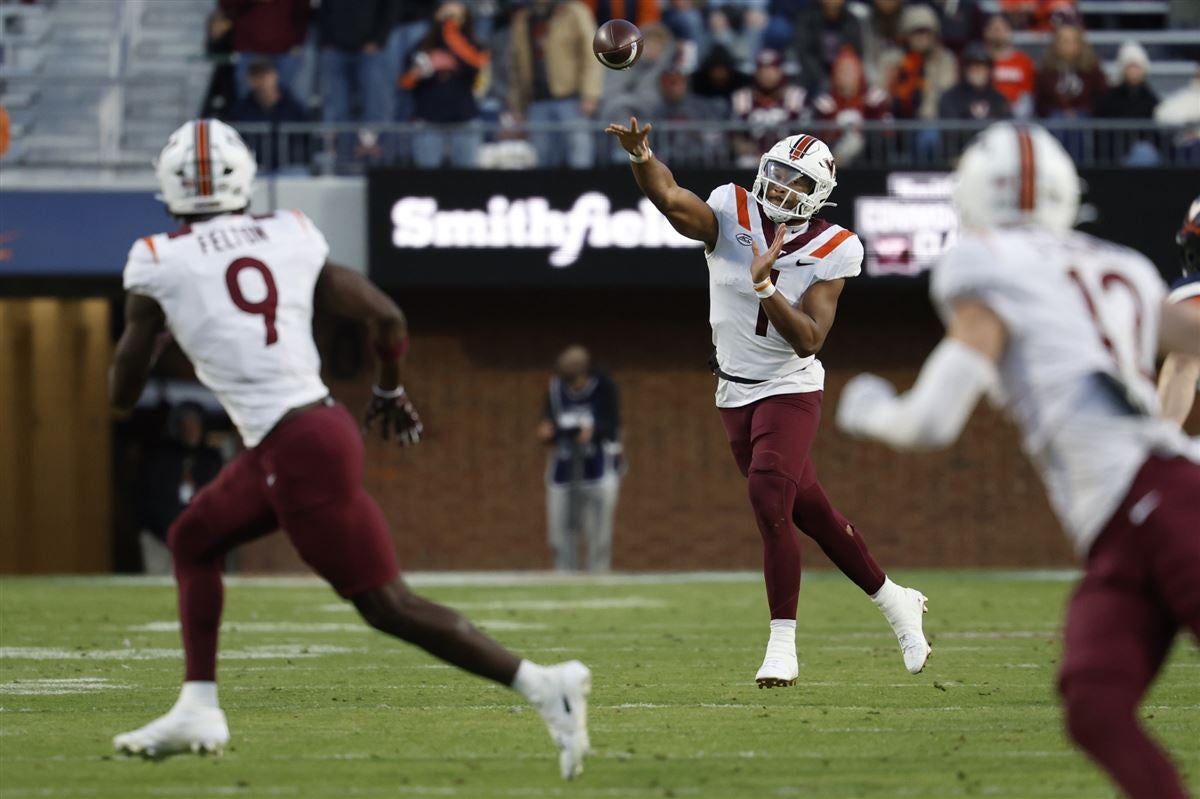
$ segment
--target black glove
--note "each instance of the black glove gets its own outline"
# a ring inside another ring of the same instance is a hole
[[[369,432],[378,425],[378,432],[385,441],[390,440],[394,434],[397,441],[403,446],[408,446],[418,443],[423,432],[423,425],[413,405],[402,386],[390,391],[373,386],[373,398],[367,410],[364,425],[365,430]]]

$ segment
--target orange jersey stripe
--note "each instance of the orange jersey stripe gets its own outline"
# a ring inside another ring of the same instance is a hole
[[[855,234],[851,231],[844,228],[810,254],[815,258],[823,258],[827,256],[831,253],[846,240]]]
[[[149,250],[156,263],[160,261],[159,260],[154,242],[152,236],[147,236],[142,238]]]
[[[737,215],[740,226],[747,230],[751,230],[747,192],[743,187],[735,186],[735,190],[737,207]]]

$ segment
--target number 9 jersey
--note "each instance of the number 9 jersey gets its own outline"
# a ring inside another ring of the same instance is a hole
[[[318,401],[330,393],[320,378],[320,360],[312,334],[314,288],[330,251],[323,235],[301,211],[281,210],[269,215],[225,214],[183,227],[174,233],[147,236],[134,243],[123,274],[125,290],[155,299],[165,313],[167,328],[194,366],[198,379],[217,395],[248,447],[256,446],[288,410]]]

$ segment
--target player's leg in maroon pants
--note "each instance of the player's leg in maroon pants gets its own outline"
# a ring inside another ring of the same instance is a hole
[[[1131,799],[1187,799],[1181,777],[1165,752],[1152,740],[1138,719],[1138,706],[1162,666],[1179,626],[1190,628],[1200,641],[1200,503],[1200,467],[1181,460],[1148,459],[1127,497],[1091,549],[1084,577],[1069,605],[1065,633],[1065,655],[1059,681],[1070,736]],[[1147,515],[1130,511],[1143,502],[1142,508],[1153,506]]]
[[[222,575],[225,556],[240,544],[271,533],[279,527],[274,511],[268,500],[264,476],[259,468],[255,450],[246,450],[223,468],[216,478],[199,492],[169,530],[168,543],[173,559],[185,660],[185,680],[210,682],[215,680],[219,625],[223,607]]]
[[[817,542],[839,568],[866,592],[873,595],[883,584],[886,577],[871,556],[858,532],[831,506],[818,481],[808,456],[819,424],[821,392],[771,397],[742,408],[720,410],[731,448],[740,470],[747,478],[748,493],[764,546],[764,571],[772,619],[795,619],[800,582],[801,561],[800,544],[792,522]]]
[[[343,596],[353,601],[363,618],[377,629],[411,643],[456,666],[506,685],[512,685],[522,660],[485,635],[456,612],[411,593],[399,575],[393,543],[381,510],[362,487],[363,444],[355,421],[342,406],[312,410],[290,421],[261,445],[263,466],[272,477],[269,495],[281,524],[302,558]]]

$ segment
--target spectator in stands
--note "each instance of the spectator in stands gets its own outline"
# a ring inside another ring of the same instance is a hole
[[[816,4],[805,11],[796,19],[794,49],[801,71],[800,80],[809,91],[816,92],[827,86],[833,61],[844,46],[849,46],[861,57],[864,51],[864,35],[862,21],[847,7],[846,0],[816,0]],[[927,9],[932,16],[932,10]]]
[[[1175,136],[1174,144],[1180,151],[1179,155],[1187,159],[1189,163],[1200,164],[1200,63],[1196,73],[1187,85],[1165,96],[1155,110],[1154,119],[1159,125],[1184,126],[1182,130]]]
[[[513,15],[510,27],[509,109],[515,119],[527,118],[531,123],[555,123],[568,129],[531,132],[531,139],[538,154],[540,167],[555,167],[566,163],[573,168],[589,168],[594,160],[593,132],[587,122],[597,111],[603,83],[602,67],[592,52],[591,44],[596,26],[589,8],[578,0],[532,0],[528,7],[518,9]]]
[[[458,0],[441,3],[435,14],[432,27],[411,52],[400,82],[402,88],[412,93],[415,120],[451,128],[417,132],[413,140],[413,159],[418,168],[432,169],[440,167],[447,158],[454,167],[469,168],[477,165],[477,153],[482,140],[482,131],[474,123],[480,115],[475,95],[476,80],[489,57],[475,40],[471,15],[466,5]]]
[[[206,57],[213,65],[208,88],[202,105],[201,116],[227,119],[239,97],[233,53],[233,26],[231,21],[218,6],[209,16],[206,25]]]
[[[558,570],[576,570],[578,566],[578,548],[581,538],[587,542],[587,571],[595,573],[611,570],[613,523],[623,469],[618,387],[608,375],[591,367],[589,352],[581,346],[571,346],[558,357],[556,377],[551,378],[538,433],[539,440],[552,448],[546,476],[548,536]]]
[[[141,466],[137,494],[137,512],[144,571],[153,574],[169,574],[171,570],[171,556],[166,544],[167,533],[171,524],[200,489],[216,477],[223,465],[220,453],[206,444],[203,408],[196,403],[184,403],[171,409],[168,418],[166,439],[150,450]]]
[[[271,131],[267,134],[244,132],[243,136],[249,146],[255,153],[260,168],[274,172],[282,167],[307,169],[310,158],[309,138],[307,134],[295,133],[280,137],[279,126],[283,123],[296,123],[308,121],[306,110],[281,82],[281,78],[271,58],[260,58],[250,64],[247,70],[248,91],[233,108],[230,119],[234,124],[247,123],[258,125],[268,124]]]
[[[403,0],[395,14],[392,27],[386,42],[386,56],[388,73],[398,76],[405,74],[413,51],[429,31],[440,0]],[[394,118],[400,122],[409,122],[414,116],[414,99],[411,92],[401,88],[395,99]]]
[[[734,136],[732,141],[738,165],[744,167],[756,166],[761,155],[780,139],[794,132],[796,124],[804,115],[806,92],[804,88],[791,82],[784,73],[782,57],[777,51],[765,49],[759,53],[751,85],[734,93],[731,102],[733,117],[746,125],[748,132]]]
[[[750,78],[739,70],[729,50],[721,45],[714,45],[692,76],[692,91],[702,97],[723,99],[728,106],[734,93],[750,84]]]
[[[1036,78],[1035,91],[1035,111],[1040,118],[1085,118],[1093,115],[1096,103],[1106,88],[1106,79],[1093,49],[1085,39],[1083,30],[1076,25],[1064,24],[1055,30]]]
[[[763,34],[763,46],[781,52],[787,52],[794,42],[795,32],[794,22],[801,12],[810,5],[810,0],[769,0],[767,11],[768,17],[767,27]]]
[[[1135,119],[1152,119],[1160,99],[1146,81],[1149,65],[1149,58],[1144,48],[1134,40],[1126,40],[1119,49],[1116,63],[1118,82],[1104,93],[1096,103],[1096,116],[1104,118]]]
[[[1082,21],[1077,10],[1075,0],[1000,0],[1000,10],[1014,29],[1025,31],[1050,31],[1055,25],[1067,23],[1082,26]]]
[[[890,97],[880,88],[868,86],[862,62],[852,48],[847,46],[843,48],[835,60],[832,69],[830,90],[816,98],[813,104],[814,118],[819,121],[836,125],[835,129],[821,129],[818,135],[829,145],[839,165],[851,164],[866,146],[868,138],[862,131],[863,121],[886,121],[892,118]]]
[[[647,26],[662,21],[662,11],[659,0],[582,0],[592,13],[598,26],[613,19],[627,19],[644,31]]]
[[[993,85],[993,66],[990,56],[981,44],[975,43],[965,49],[962,59],[962,78],[959,83],[943,94],[939,101],[938,114],[940,119],[981,121],[1011,118],[1011,109],[1007,100]]]
[[[881,87],[886,85],[883,74],[883,61],[885,53],[894,48],[903,48],[903,40],[900,25],[904,5],[903,0],[872,0],[864,33],[863,65],[868,82],[872,85]]]
[[[394,7],[391,0],[322,0],[318,13],[321,89],[325,123],[356,121],[385,124],[393,119],[395,94],[395,75],[391,72],[384,48],[392,27]],[[375,134],[364,132],[359,135],[358,154],[373,157],[382,155]],[[344,145],[340,142],[339,151],[343,158],[347,156]]]
[[[662,15],[662,22],[674,36],[678,46],[684,49],[685,58],[693,60],[683,62],[682,66],[689,71],[694,68],[699,53],[707,50],[709,38],[704,16],[699,6],[699,0],[670,0]]]
[[[766,11],[766,0],[744,0],[736,5],[730,4],[713,8],[708,15],[708,30],[711,44],[724,46],[731,52],[738,64],[745,68],[750,68],[757,54],[762,48],[763,37],[769,20]]]
[[[673,164],[719,164],[726,160],[727,135],[722,130],[700,130],[670,131],[670,123],[702,123],[712,120],[723,120],[729,117],[728,103],[720,98],[704,98],[690,92],[687,77],[679,65],[671,65],[659,77],[660,90],[656,103],[646,110],[646,118],[654,123],[656,128],[656,147],[664,159]],[[664,132],[658,132],[660,125]]]
[[[952,52],[961,53],[968,44],[979,40],[985,20],[985,16],[977,0],[926,0],[937,11],[940,20],[942,41]]]
[[[288,90],[294,92],[296,78],[302,65],[302,49],[306,38],[311,10],[309,0],[219,0],[219,8],[231,22],[233,29],[233,49],[237,55],[236,70],[239,97],[250,91],[247,77],[249,65],[265,58],[272,60],[281,83]]]
[[[1014,116],[1027,119],[1033,113],[1033,94],[1037,69],[1032,59],[1025,53],[1012,45],[1012,28],[1005,15],[997,14],[988,19],[984,29],[984,44],[993,64],[993,85],[1007,99]]]
[[[676,64],[676,48],[674,39],[668,28],[660,23],[654,23],[643,28],[643,53],[637,64],[625,70],[606,70],[603,74],[603,98],[599,115],[601,119],[628,120],[630,116],[644,115],[657,101],[660,95],[660,77],[669,68]],[[616,151],[622,150],[614,139],[611,146]]]
[[[901,32],[905,40],[905,49],[892,49],[885,55],[883,61],[883,72],[893,100],[893,112],[897,118],[912,119],[936,119],[940,96],[958,81],[957,61],[951,52],[941,44],[939,22],[935,11],[926,5],[913,5],[904,10],[901,22]]]

